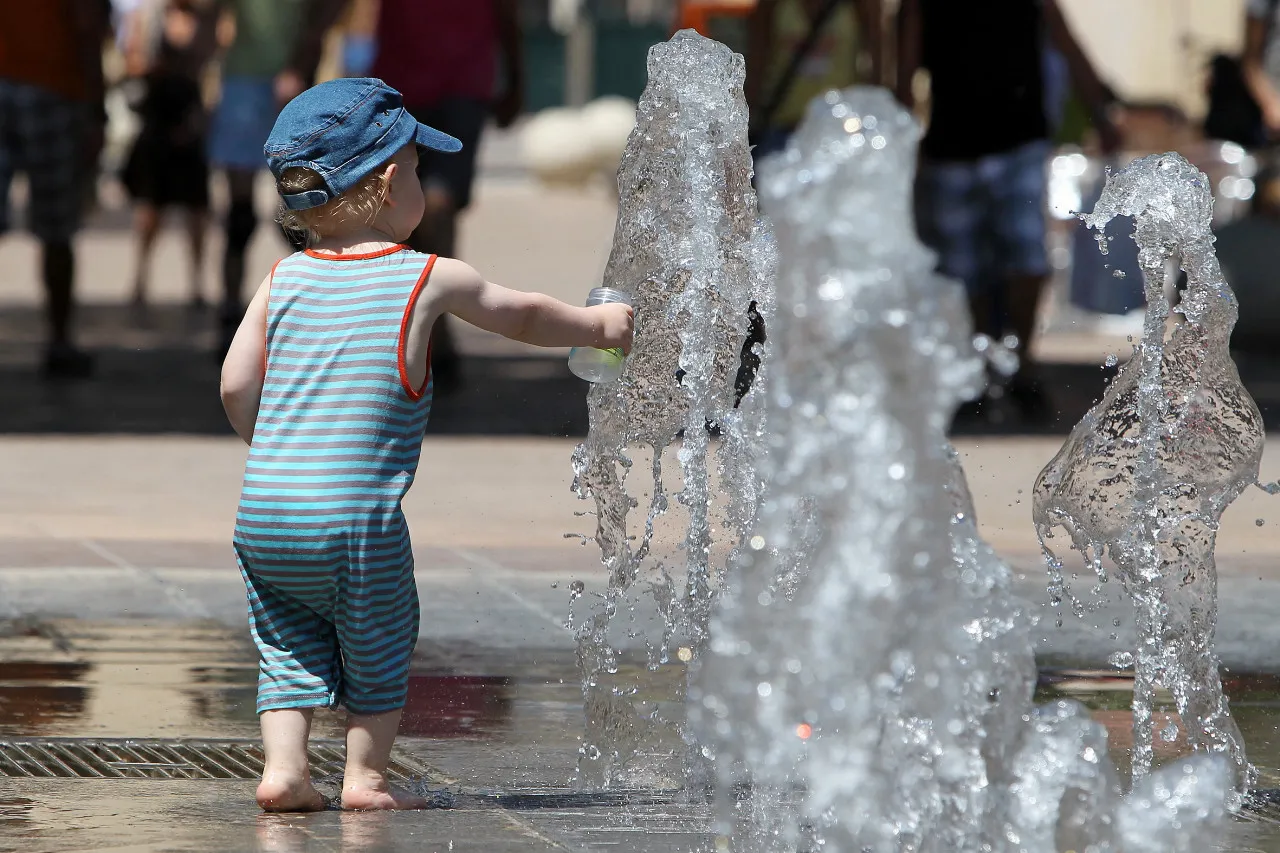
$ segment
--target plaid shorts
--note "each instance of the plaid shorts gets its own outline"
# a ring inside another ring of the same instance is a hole
[[[78,229],[84,204],[83,165],[81,155],[86,125],[86,106],[41,88],[0,78],[0,233],[10,228],[8,199],[11,181],[16,172],[26,173],[30,189],[27,211],[27,228],[42,242],[68,242]]]
[[[962,281],[970,293],[979,294],[1000,286],[1009,275],[1044,276],[1049,274],[1045,243],[1046,163],[1050,150],[1050,143],[1038,140],[1003,153],[969,161],[922,161],[916,184],[917,225],[922,241],[938,254],[938,270],[944,274]]]

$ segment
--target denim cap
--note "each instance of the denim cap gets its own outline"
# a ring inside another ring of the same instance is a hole
[[[324,179],[325,188],[281,196],[286,209],[303,210],[321,206],[343,194],[410,142],[438,151],[458,152],[463,144],[456,138],[416,121],[404,107],[401,94],[376,78],[340,78],[311,87],[289,102],[280,113],[263,150],[269,167],[277,181],[287,168],[310,167]]]

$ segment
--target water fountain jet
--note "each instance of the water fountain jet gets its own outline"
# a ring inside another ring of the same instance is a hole
[[[747,549],[734,561],[712,623],[712,643],[691,685],[689,709],[693,727],[714,757],[722,795],[721,849],[782,852],[818,845],[829,851],[1199,851],[1222,813],[1228,776],[1222,763],[1207,757],[1167,768],[1145,780],[1127,799],[1106,755],[1106,731],[1076,703],[1032,704],[1036,670],[1024,607],[1010,594],[1010,570],[979,537],[963,474],[944,434],[956,404],[979,389],[982,372],[960,286],[933,274],[934,258],[916,239],[909,202],[919,128],[883,89],[854,89],[816,101],[786,151],[761,166],[761,195],[779,241],[778,308],[770,328],[771,370],[766,398],[768,453],[759,461],[767,487]]]
[[[712,602],[721,582],[722,566],[713,553],[714,538],[733,544],[750,523],[760,485],[747,448],[760,430],[749,412],[735,409],[735,382],[751,304],[766,317],[772,309],[773,241],[757,214],[747,129],[743,60],[723,45],[686,30],[649,50],[649,78],[618,175],[619,207],[614,243],[603,281],[631,295],[636,314],[636,338],[619,383],[595,385],[588,395],[590,433],[574,454],[575,490],[596,503],[596,541],[608,574],[607,589],[576,629],[588,725],[579,774],[586,785],[650,782],[630,758],[654,721],[643,718],[626,688],[617,686],[618,653],[610,636],[617,618],[647,593],[661,614],[662,637],[648,642],[651,668],[667,661],[672,638],[681,636],[689,659],[703,654]],[[630,519],[640,502],[627,491],[627,479],[636,447],[650,456],[649,502],[640,526]],[[682,486],[669,496],[663,470],[663,452],[677,443]],[[707,425],[714,425],[722,437],[714,448]],[[664,533],[679,544],[664,551],[661,542]],[[713,474],[718,474],[720,491],[713,491]],[[680,508],[683,522],[667,514]]]
[[[1114,565],[1121,584],[1134,603],[1138,634],[1135,662],[1133,776],[1139,779],[1151,771],[1155,730],[1153,704],[1157,687],[1170,688],[1191,744],[1199,751],[1226,756],[1233,767],[1237,805],[1256,779],[1222,689],[1213,641],[1217,617],[1215,540],[1222,512],[1257,476],[1265,439],[1260,411],[1241,383],[1227,344],[1239,310],[1213,251],[1211,187],[1206,176],[1177,154],[1143,157],[1109,178],[1093,213],[1081,217],[1097,234],[1105,252],[1104,228],[1116,216],[1133,216],[1148,305],[1142,342],[1035,482],[1033,514],[1050,569],[1050,591],[1055,603],[1069,595],[1078,614],[1088,606],[1067,587],[1060,560],[1046,541],[1060,527],[1105,582],[1104,554]],[[1167,262],[1176,257],[1187,272],[1187,286],[1173,318],[1165,294]]]

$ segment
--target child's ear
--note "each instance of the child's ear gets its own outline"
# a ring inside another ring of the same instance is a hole
[[[391,192],[392,182],[399,169],[398,163],[389,163],[384,171],[381,182],[381,203],[386,204],[391,201]]]

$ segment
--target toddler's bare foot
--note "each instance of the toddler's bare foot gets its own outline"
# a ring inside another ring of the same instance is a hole
[[[426,799],[391,784],[380,774],[361,775],[354,778],[349,774],[344,783],[342,801],[342,808],[352,810],[411,810],[428,808],[429,804]]]
[[[286,780],[273,778],[269,780],[264,779],[257,788],[256,800],[263,811],[282,812],[322,811],[326,806],[323,798],[308,779]]]

